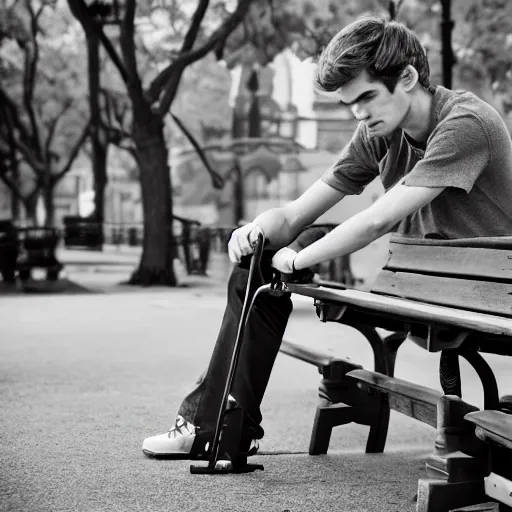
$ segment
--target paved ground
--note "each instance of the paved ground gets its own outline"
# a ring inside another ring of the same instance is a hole
[[[189,462],[157,461],[144,457],[140,450],[143,438],[167,429],[181,399],[209,359],[224,305],[223,260],[217,259],[212,267],[216,273],[208,278],[183,279],[187,287],[151,290],[118,286],[138,257],[132,254],[108,272],[103,269],[110,256],[99,257],[93,265],[85,265],[80,252],[65,256],[68,278],[79,285],[78,293],[0,295],[0,408],[3,417],[0,432],[0,511],[86,511],[252,511],[301,512],[337,510],[359,512],[413,512],[415,488],[434,438],[433,429],[393,413],[386,454],[373,456],[363,455],[366,428],[353,425],[340,427],[334,431],[328,456],[310,457],[307,452],[319,378],[315,368],[280,354],[262,407],[266,434],[256,461],[265,464],[265,471],[247,475],[214,477],[189,475]],[[370,367],[371,352],[357,333],[338,325],[319,323],[309,303],[302,300],[297,302],[286,336],[302,343],[312,339],[325,349]],[[438,356],[407,345],[400,352],[396,375],[437,387],[436,368]],[[482,394],[470,370],[463,366],[467,397],[479,405]],[[512,377],[506,375],[502,360],[495,359],[499,383],[512,390]]]

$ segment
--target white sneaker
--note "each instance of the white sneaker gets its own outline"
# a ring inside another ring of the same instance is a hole
[[[209,442],[207,440],[198,442],[193,454],[191,453],[196,437],[196,427],[191,423],[186,420],[179,414],[176,418],[175,423],[168,432],[150,437],[146,438],[143,442],[142,449],[143,453],[149,457],[165,459],[206,459],[208,455]],[[248,443],[247,452],[247,456],[255,455],[259,448],[259,443],[257,439],[250,439],[241,444]],[[226,407],[228,411],[237,407],[237,401],[229,394],[228,403]],[[261,434],[255,436],[261,439],[263,432],[260,428]]]
[[[189,457],[195,438],[195,426],[183,418],[182,416],[178,415],[174,424],[167,433],[161,434],[146,438],[143,442],[142,450],[145,455],[155,458],[168,458],[185,459]]]

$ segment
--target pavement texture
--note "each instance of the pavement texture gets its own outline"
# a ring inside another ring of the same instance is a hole
[[[215,260],[209,277],[184,277],[182,288],[143,289],[119,285],[139,257],[134,253],[109,272],[101,270],[110,256],[102,256],[87,265],[83,254],[60,254],[66,265],[66,279],[86,292],[0,294],[0,407],[3,422],[0,431],[0,511],[86,511],[246,511],[307,512],[311,511],[390,512],[414,511],[417,481],[424,473],[424,460],[432,450],[435,433],[430,427],[392,412],[386,452],[380,455],[364,455],[367,427],[348,425],[334,429],[328,456],[307,456],[319,377],[316,368],[279,354],[262,407],[264,438],[254,462],[262,463],[266,470],[244,475],[200,476],[190,474],[188,461],[162,461],[146,458],[140,449],[144,438],[167,430],[183,397],[209,360],[225,304],[225,279],[230,266],[220,257]],[[309,301],[297,300],[285,337],[306,344],[313,342],[330,353],[350,358],[366,367],[372,367],[371,349],[357,332],[336,324],[320,324]],[[403,345],[398,358],[396,376],[438,388],[437,379],[438,354],[429,354],[412,345]],[[481,388],[468,367],[461,365],[466,398],[481,406]],[[507,374],[503,360],[497,356],[491,361],[501,388],[512,390],[512,377]]]

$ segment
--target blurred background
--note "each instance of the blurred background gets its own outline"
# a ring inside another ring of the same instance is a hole
[[[351,136],[356,125],[351,113],[329,95],[318,95],[311,84],[317,56],[336,31],[363,14],[374,14],[403,22],[417,34],[429,55],[433,85],[470,90],[492,104],[512,127],[512,2],[505,0],[315,0],[232,0],[0,0],[0,227],[4,256],[9,245],[18,244],[18,258],[32,246],[45,249],[84,247],[100,251],[112,246],[140,247],[140,261],[130,280],[134,284],[177,284],[172,263],[176,258],[186,259],[188,269],[205,272],[210,251],[223,251],[231,230],[264,210],[292,201],[324,173]],[[337,224],[369,205],[383,192],[377,179],[360,196],[350,197],[318,220]]]

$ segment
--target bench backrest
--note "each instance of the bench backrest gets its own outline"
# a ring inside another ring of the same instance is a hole
[[[446,306],[504,316],[512,317],[512,236],[502,237],[488,237],[451,240],[414,239],[393,235],[390,242],[388,261],[378,276],[372,288],[372,292]]]

